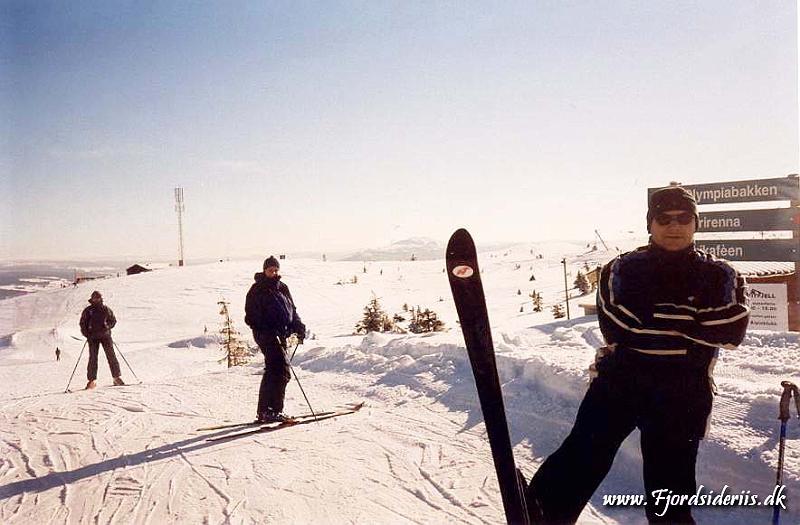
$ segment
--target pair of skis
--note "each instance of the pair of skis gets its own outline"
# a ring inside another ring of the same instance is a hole
[[[348,405],[344,409],[298,415],[287,421],[266,423],[255,421],[240,423],[234,423],[203,427],[196,430],[199,431],[208,431],[231,430],[231,433],[209,437],[206,441],[218,441],[236,438],[249,435],[271,432],[289,427],[306,424],[351,414],[357,412],[363,407],[364,403],[360,403]]]
[[[450,238],[446,253],[446,265],[450,284],[473,372],[496,471],[507,521],[509,525],[528,525],[529,521],[525,499],[525,481],[515,464],[497,369],[484,292],[480,276],[475,245],[471,235],[464,229],[459,229]]]

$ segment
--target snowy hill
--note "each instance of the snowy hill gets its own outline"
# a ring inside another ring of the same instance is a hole
[[[11,524],[50,523],[503,523],[502,506],[473,382],[441,258],[429,260],[381,262],[345,261],[287,260],[282,273],[313,336],[299,349],[292,365],[316,411],[364,400],[367,404],[358,414],[272,433],[217,442],[205,439],[224,432],[197,432],[200,426],[253,419],[262,362],[259,355],[250,365],[225,370],[214,334],[220,328],[219,300],[229,300],[235,326],[253,343],[243,321],[244,296],[262,261],[214,263],[110,279],[0,300],[0,522]],[[587,368],[602,340],[595,317],[581,317],[580,303],[593,303],[593,296],[574,297],[569,305],[574,319],[554,321],[549,309],[533,314],[528,294],[535,289],[549,306],[563,299],[563,257],[567,256],[570,283],[579,269],[608,261],[617,251],[589,251],[585,245],[549,243],[482,253],[481,264],[516,456],[527,477],[559,445],[570,428],[588,381]],[[779,425],[777,413],[781,379],[800,381],[800,339],[796,333],[752,332],[738,350],[723,352],[715,374],[719,388],[709,439],[700,446],[698,481],[714,493],[769,495],[774,485]],[[84,391],[86,362],[77,321],[90,293],[97,286],[120,321],[113,335],[124,357],[123,377],[131,385],[113,388],[105,360],[101,356],[97,391]],[[602,495],[643,493],[637,435],[632,435],[622,448],[613,469],[581,517],[581,523],[644,523],[644,508],[603,506]],[[352,335],[373,292],[390,315],[407,304],[435,310],[450,331],[423,335],[389,334]],[[800,524],[800,428],[796,419],[789,422],[784,479],[789,496],[783,522]],[[694,509],[699,523],[740,524],[769,521],[770,507],[720,506]],[[288,385],[286,411],[297,413],[308,411],[296,381]],[[77,361],[71,394],[63,394]],[[53,358],[56,345],[62,350],[61,362]]]

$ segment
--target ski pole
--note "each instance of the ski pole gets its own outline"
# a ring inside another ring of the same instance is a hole
[[[300,343],[298,340],[298,342],[290,357],[289,362],[291,363],[296,352],[299,347]]]
[[[64,393],[65,393],[69,392],[69,388],[70,386],[76,370],[82,356],[82,354],[88,343],[88,338],[84,343],[75,366],[71,375],[67,386]]]
[[[135,373],[117,344],[116,342],[112,342],[128,367],[135,379],[141,384],[142,382]]]
[[[787,380],[780,383],[784,390],[781,396],[779,408],[779,419],[781,423],[779,446],[779,455],[776,482],[776,486],[779,490],[782,485],[783,468],[785,455],[785,442],[787,421],[791,419],[790,410],[790,404],[792,395],[794,394],[798,413],[798,417],[800,417],[800,391],[797,386]],[[779,525],[780,519],[780,502],[776,501],[774,505],[773,520],[773,525]]]
[[[290,369],[294,377],[297,382],[303,396],[315,421],[317,421],[317,417],[315,412],[312,407],[306,394],[293,367],[289,364]]]

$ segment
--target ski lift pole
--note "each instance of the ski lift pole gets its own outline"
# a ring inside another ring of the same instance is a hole
[[[564,257],[561,262],[564,267],[564,273],[565,293],[566,311],[567,319],[570,320],[569,299],[568,285],[567,274],[567,264],[566,257]]]
[[[123,359],[125,363],[128,367],[135,379],[141,384],[142,382],[135,373],[130,365],[119,347],[116,342],[113,342],[113,344],[116,348],[120,355]]]
[[[788,381],[784,381],[780,383],[784,390],[781,396],[779,408],[779,418],[781,425],[779,447],[779,455],[776,482],[776,490],[779,491],[782,486],[783,469],[785,454],[785,446],[786,428],[788,420],[791,419],[790,408],[792,395],[794,395],[798,414],[800,418],[800,389],[794,384]],[[773,520],[773,525],[779,525],[781,504],[779,500],[776,500],[774,505]]]
[[[88,343],[88,338],[84,343],[83,347],[82,348],[77,361],[71,375],[67,386],[64,393],[65,393],[69,392],[69,388],[70,386],[78,365],[82,356],[83,351],[85,350],[86,346]]]
[[[601,242],[606,250],[608,250],[608,247],[600,235],[598,230],[596,229],[595,228],[595,233],[597,237]]]

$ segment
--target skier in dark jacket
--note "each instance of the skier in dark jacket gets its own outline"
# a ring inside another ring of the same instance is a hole
[[[265,357],[265,366],[260,388],[256,419],[263,422],[284,421],[291,419],[283,413],[286,386],[290,379],[289,357],[287,353],[287,338],[293,333],[297,335],[300,345],[306,336],[306,328],[298,314],[288,287],[282,282],[279,274],[280,264],[275,257],[271,256],[264,261],[262,273],[255,273],[255,282],[247,293],[245,309],[245,323],[252,328],[254,338]]]
[[[696,495],[695,469],[699,442],[706,434],[711,412],[714,389],[712,373],[719,347],[733,349],[742,342],[749,318],[742,277],[729,264],[695,248],[694,239],[698,218],[695,198],[682,187],[674,186],[656,191],[650,198],[647,218],[650,244],[615,258],[602,269],[597,296],[599,325],[608,346],[599,349],[593,370],[596,374],[581,404],[572,431],[558,450],[546,459],[530,483],[526,496],[532,523],[573,523],[608,472],[621,443],[635,428],[639,428],[647,504],[645,510],[649,523],[695,523],[689,505],[665,501],[668,495]]]
[[[94,389],[96,384],[98,365],[99,346],[102,344],[112,375],[115,386],[120,386],[125,384],[121,377],[120,366],[114,351],[111,330],[115,326],[117,321],[112,310],[103,303],[102,295],[97,291],[93,291],[89,300],[90,305],[83,310],[79,323],[82,335],[87,338],[89,350],[89,361],[87,371],[88,382],[85,389]]]

